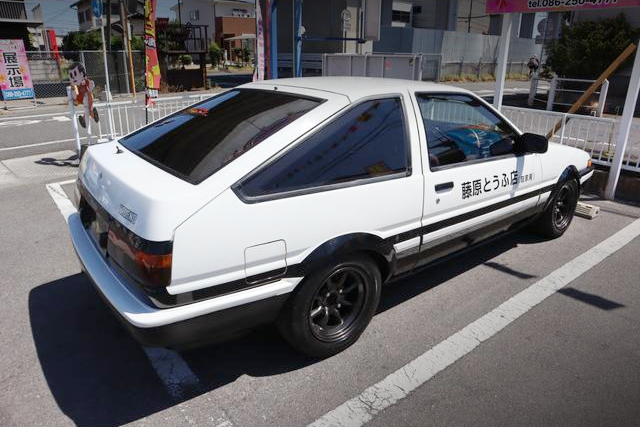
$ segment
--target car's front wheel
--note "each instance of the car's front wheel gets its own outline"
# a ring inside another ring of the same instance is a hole
[[[290,298],[278,321],[278,327],[283,337],[297,350],[312,357],[322,358],[330,356],[344,350],[355,342],[369,323],[378,305],[381,288],[381,276],[377,265],[368,257],[358,255],[332,266],[320,270],[308,276]]]
[[[547,237],[554,238],[561,236],[567,229],[572,221],[579,197],[579,186],[576,180],[571,180],[563,183],[547,208],[538,219],[536,223],[536,227],[539,232]]]

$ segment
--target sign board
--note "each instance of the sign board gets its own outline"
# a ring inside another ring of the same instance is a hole
[[[551,12],[556,12],[574,10],[584,10],[635,7],[640,6],[640,0],[487,0],[486,5],[486,14],[518,13]]]
[[[31,99],[35,96],[27,57],[23,40],[20,39],[14,40],[0,40],[0,87],[4,100]]]
[[[351,18],[352,20],[351,12],[347,9],[345,8],[341,13],[342,27],[343,31],[350,31],[351,29]]]
[[[91,3],[91,7],[93,15],[97,18],[100,18],[103,14],[103,4],[102,0],[92,0]]]

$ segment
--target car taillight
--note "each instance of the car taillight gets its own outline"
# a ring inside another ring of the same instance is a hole
[[[154,242],[143,239],[132,232],[115,220],[110,220],[107,245],[107,252],[110,258],[121,268],[135,280],[150,290],[168,286],[171,279],[172,253],[172,242]]]

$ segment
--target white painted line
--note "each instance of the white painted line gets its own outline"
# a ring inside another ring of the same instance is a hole
[[[177,352],[163,348],[142,347],[157,374],[163,382],[170,395],[174,398],[180,398],[187,387],[194,388],[199,382],[197,377],[191,370],[186,362]],[[66,222],[71,214],[75,213],[76,209],[61,187],[63,185],[75,182],[75,180],[67,180],[45,185],[48,191],[60,211]],[[228,426],[232,425],[229,421]],[[225,422],[229,420],[221,420]]]
[[[71,138],[69,139],[65,139],[45,142],[30,144],[12,147],[0,148],[0,151],[7,151],[33,147],[40,146],[49,145],[53,144],[66,142],[75,141],[75,139]],[[82,137],[79,139],[84,140],[82,139],[87,139],[87,137]]]
[[[164,348],[148,347],[143,347],[146,354],[157,374],[163,382],[170,395],[174,398],[180,398],[186,389],[195,387],[199,384],[199,380],[189,367],[185,360],[175,351]]]
[[[69,180],[48,184],[45,186],[46,188],[65,220],[67,222],[70,215],[76,212],[76,208],[61,187],[61,185],[68,184],[73,182],[76,180]]]
[[[556,270],[508,300],[490,312],[473,322],[377,383],[367,388],[359,395],[349,400],[323,416],[310,425],[316,427],[360,427],[374,418],[377,414],[406,397],[414,390],[472,351],[483,342],[495,335],[515,320],[556,292],[576,279],[640,235],[640,219],[635,221],[612,236]]]

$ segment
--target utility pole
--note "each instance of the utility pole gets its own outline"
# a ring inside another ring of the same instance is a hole
[[[110,52],[111,50],[111,0],[106,0],[107,11],[106,32],[106,44],[105,49]]]
[[[468,25],[468,33],[470,33],[471,26],[472,12],[473,4],[473,0],[470,0],[469,5]]]
[[[178,15],[180,27],[182,25],[181,16],[181,5],[182,1],[180,0],[178,0]]]
[[[136,95],[135,78],[134,72],[132,52],[131,45],[131,37],[128,19],[128,11],[125,5],[125,0],[121,0],[120,7],[121,22],[123,29],[124,46],[128,56],[129,66],[130,87],[135,100]]]

